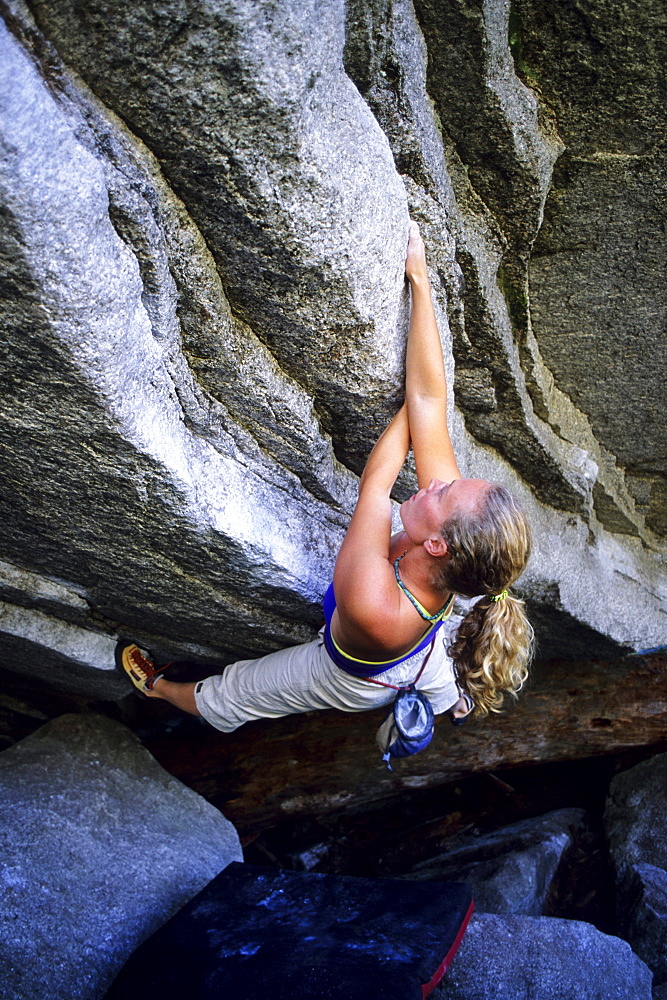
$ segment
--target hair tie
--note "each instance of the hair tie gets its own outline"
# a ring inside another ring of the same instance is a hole
[[[508,595],[508,589],[503,589],[501,593],[497,595],[489,595],[491,601],[498,602],[504,600]]]

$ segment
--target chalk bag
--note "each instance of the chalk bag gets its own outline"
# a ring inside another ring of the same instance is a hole
[[[391,767],[389,762],[391,758],[400,758],[415,754],[426,748],[432,740],[434,729],[435,717],[432,705],[428,698],[416,689],[414,683],[406,687],[401,687],[393,703],[391,712],[377,732],[377,742],[390,771]]]

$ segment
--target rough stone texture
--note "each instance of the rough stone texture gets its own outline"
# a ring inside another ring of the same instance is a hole
[[[645,514],[652,528],[664,534],[664,436],[656,402],[665,399],[659,364],[655,366],[655,337],[664,324],[664,286],[661,275],[664,256],[664,175],[659,168],[664,140],[662,65],[664,14],[658,4],[644,5],[639,16],[636,3],[560,2],[546,6],[528,1],[448,4],[445,0],[418,0],[416,6],[429,48],[429,87],[449,142],[450,169],[460,203],[467,193],[470,214],[485,219],[486,255],[502,290],[534,410],[564,442],[582,448],[597,466],[593,496],[597,516],[611,531],[640,535]],[[490,319],[484,301],[493,298],[488,292],[467,314],[467,326],[488,331],[503,325],[501,316]],[[502,450],[496,413],[468,421],[474,432]],[[457,251],[468,283],[478,272],[474,242],[464,239]],[[468,380],[490,361],[473,349],[465,366]],[[456,157],[465,165],[465,174],[453,167]],[[625,417],[626,403],[632,399],[632,412]],[[646,35],[659,40],[647,47]],[[490,362],[498,368],[497,349]],[[511,433],[509,447],[518,449]]]
[[[624,926],[629,928],[628,937],[635,951],[653,971],[655,984],[667,984],[667,873],[664,869],[648,864],[632,865],[623,894],[623,900],[628,909],[624,917]]]
[[[659,414],[667,402],[662,358],[667,301],[662,273],[665,254],[666,179],[664,165],[667,128],[664,112],[665,88],[663,70],[667,53],[664,5],[657,0],[639,4],[616,0],[575,5],[517,0],[513,7],[512,46],[520,77],[535,87],[551,108],[566,150],[558,164],[545,206],[545,221],[534,247],[529,270],[533,327],[543,356],[558,385],[589,418],[599,442],[616,456],[625,470],[629,488],[654,531],[666,532],[665,434]],[[634,405],[626,411],[613,387],[622,385]]]
[[[605,825],[610,851],[616,872],[620,920],[625,934],[635,950],[653,970],[657,986],[667,981],[667,754],[660,754],[616,776],[611,784],[605,811]]]
[[[283,432],[288,438],[291,423],[298,449],[321,466],[321,500],[303,487],[297,475],[262,453],[256,441],[243,452],[194,381],[179,345],[175,346],[177,294],[164,259],[145,264],[158,286],[153,303],[147,300],[139,263],[113,227],[103,166],[77,139],[71,123],[40,81],[25,54],[6,36],[5,72],[11,77],[12,167],[24,184],[14,195],[12,213],[25,227],[8,250],[23,306],[11,309],[5,321],[13,364],[5,366],[7,415],[5,443],[14,472],[5,500],[9,525],[6,553],[14,561],[77,583],[66,585],[95,608],[86,625],[101,632],[114,632],[105,619],[183,642],[194,639],[211,655],[208,645],[225,635],[224,647],[255,652],[260,642],[306,639],[319,613],[313,608],[342,532],[341,504],[349,510],[349,477],[338,471],[329,446],[320,436],[313,448],[303,435],[314,436],[312,406],[261,352],[232,342],[228,350],[252,355],[244,388],[247,403],[255,376],[273,379],[271,389],[288,415]],[[151,208],[131,186],[148,182],[123,154],[123,134],[105,123],[100,141],[116,142],[115,154],[132,177],[125,195],[137,215]],[[21,264],[29,248],[40,281],[49,282],[48,303],[35,300],[35,278]],[[211,434],[192,432],[189,420],[214,424]],[[68,107],[77,128],[86,129],[79,109]],[[249,611],[253,588],[264,612]],[[70,604],[61,599],[58,614],[71,619]],[[239,593],[243,573],[250,573],[243,599]],[[275,499],[276,491],[289,509],[289,519]],[[151,321],[151,308],[163,322],[162,330]],[[227,365],[228,378],[239,369],[230,358]],[[185,412],[179,396],[189,398],[191,413]],[[157,264],[162,265],[163,288],[158,285]],[[337,496],[326,489],[327,475]],[[298,421],[311,421],[302,432]],[[243,428],[231,427],[243,439]],[[17,505],[17,492],[27,500]]]
[[[432,995],[443,1000],[488,1000],[492,997],[506,997],[512,1000],[651,1000],[651,973],[626,942],[603,934],[589,924],[546,917],[515,917],[486,914],[472,916],[460,948],[449,971]]]
[[[659,398],[652,381],[657,365],[614,368],[605,351],[653,357],[652,321],[661,316],[657,242],[635,256],[640,275],[620,264],[602,274],[602,258],[621,260],[627,226],[649,233],[645,218],[661,192],[655,149],[633,148],[635,98],[619,109],[612,83],[592,93],[586,78],[562,73],[552,53],[569,50],[577,16],[565,1],[540,14],[539,5],[437,0],[324,0],[246,0],[118,4],[107,0],[0,0],[3,127],[0,172],[3,271],[0,455],[2,466],[2,659],[7,666],[65,686],[115,697],[107,655],[118,633],[131,634],[169,658],[180,655],[222,662],[311,637],[369,446],[400,397],[407,302],[402,276],[408,213],[419,219],[425,233],[449,378],[456,392],[450,415],[463,472],[505,482],[518,494],[534,524],[537,551],[521,583],[542,637],[541,655],[609,655],[623,647],[646,648],[665,641],[667,591],[661,515]],[[588,153],[604,128],[591,125],[593,112],[614,124],[615,147],[603,162],[610,180],[598,200],[586,197],[588,174],[559,168]],[[593,72],[619,74],[626,19],[591,2],[604,51]],[[584,351],[569,330],[581,313],[577,290],[589,279],[597,295],[584,308],[600,364],[579,364]],[[645,48],[644,121],[661,105],[658,48]],[[567,262],[579,211],[583,223],[570,278]],[[624,141],[640,174],[615,167]],[[627,212],[610,228],[607,190]],[[643,11],[641,26],[663,23],[651,3]],[[539,83],[527,71],[544,47]],[[632,28],[633,67],[640,58]]]
[[[395,334],[397,307],[404,296],[402,263],[407,221],[406,193],[395,170],[387,140],[342,66],[345,21],[343,3],[309,0],[289,3],[201,2],[196,5],[166,4],[156,18],[153,4],[124,5],[95,0],[83,11],[68,3],[35,3],[31,9],[68,64],[78,68],[95,93],[121,116],[158,156],[168,183],[184,201],[214,257],[235,311],[271,349],[279,364],[310,390],[329,427],[337,427],[340,451],[361,471],[362,456],[400,393],[400,343]]]
[[[3,861],[0,873],[0,977],[2,1000],[93,1000],[102,996],[130,953],[231,861],[243,859],[235,829],[218,811],[162,770],[125,727],[98,716],[64,715],[0,755],[0,851]]]
[[[446,844],[444,852],[415,866],[406,878],[464,882],[471,886],[477,912],[516,914],[538,916],[542,914],[559,866],[575,835],[585,827],[586,815],[582,809],[562,809],[508,826],[492,833],[476,837],[469,835],[456,838]]]
[[[632,864],[647,863],[667,869],[667,757],[667,753],[655,756],[616,776],[611,783],[605,810],[605,824],[610,848],[619,877],[624,878]]]

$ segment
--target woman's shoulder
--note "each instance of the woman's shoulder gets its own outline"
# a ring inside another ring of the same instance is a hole
[[[430,626],[428,622],[422,620],[404,598],[396,583],[393,565],[391,565],[391,576],[386,578],[383,586],[377,586],[365,601],[337,601],[336,611],[331,623],[332,632],[338,644],[351,655],[379,661],[402,655],[416,643]]]

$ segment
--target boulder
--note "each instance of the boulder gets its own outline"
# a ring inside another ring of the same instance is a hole
[[[505,997],[514,1000],[651,1000],[651,972],[625,941],[601,933],[590,924],[547,917],[503,916],[492,914],[479,914],[472,917],[460,948],[450,969],[432,995],[443,1000],[487,1000],[491,997]]]
[[[4,861],[0,875],[0,978],[4,1000],[96,1000],[102,996],[132,951],[232,861],[242,860],[240,843],[233,827],[217,810],[165,772],[125,727],[100,716],[65,715],[51,722],[0,755],[0,852]]]
[[[367,105],[344,70],[345,8],[341,0],[255,3],[200,0],[196,12],[175,2],[166,5],[157,19],[150,1],[125,7],[94,0],[84,20],[75,3],[30,3],[37,22],[68,65],[77,68],[98,98],[123,117],[156,155],[171,187],[177,191],[211,251],[233,309],[270,348],[279,365],[309,391],[337,440],[338,451],[358,472],[373,436],[401,394],[401,340],[395,336],[398,314],[405,309],[403,266],[408,218],[405,189],[397,173],[387,139]],[[211,369],[208,353],[194,362],[206,387],[225,401],[227,378]],[[205,342],[190,346],[196,356]]]
[[[586,824],[585,810],[572,808],[553,811],[543,816],[518,822],[488,834],[478,836],[466,835],[453,838],[446,844],[443,852],[416,865],[406,877],[420,880],[463,881],[471,886],[477,912],[538,916],[542,914],[560,865],[568,849],[572,847],[576,835],[582,833]]]
[[[619,878],[623,880],[632,864],[647,863],[667,870],[667,752],[650,758],[615,776],[611,783],[605,810],[605,825],[610,850]]]
[[[634,98],[619,106],[612,83],[592,91],[580,72],[565,77],[538,49],[542,35],[550,54],[579,52],[577,14],[559,20],[531,3],[357,0],[205,0],[124,5],[100,0],[5,0],[2,5],[0,200],[4,217],[0,253],[4,270],[0,509],[2,513],[0,655],[15,670],[30,674],[43,661],[39,682],[115,698],[107,654],[118,634],[131,635],[166,657],[226,662],[311,638],[321,619],[320,605],[356,494],[357,477],[376,435],[401,398],[407,306],[403,267],[408,214],[418,218],[425,232],[448,375],[453,436],[464,473],[503,481],[518,494],[534,526],[535,554],[521,584],[542,638],[542,656],[607,656],[660,644],[664,637],[667,573],[660,533],[664,506],[658,443],[661,382],[648,359],[664,299],[657,262],[662,129],[636,129]],[[592,73],[629,78],[621,56],[628,37],[636,68],[645,31],[661,21],[656,1],[646,5],[639,30],[619,0],[593,18],[605,48],[583,53]],[[657,120],[659,56],[650,51],[643,90],[645,119]],[[615,145],[599,157],[593,147],[611,115]],[[605,174],[606,198],[587,199],[588,180]],[[638,256],[624,238],[628,226],[645,234]],[[588,325],[583,342],[575,331],[581,298]],[[414,483],[407,473],[395,494],[403,498]],[[596,344],[596,364],[589,364],[582,343]],[[609,226],[609,204],[625,206]],[[642,271],[635,281],[627,253]]]
[[[637,864],[632,866],[620,897],[621,904],[625,910],[622,921],[623,927],[628,929],[628,937],[635,951],[653,971],[656,985],[667,985],[667,873],[664,869],[648,864]]]
[[[616,776],[611,784],[605,811],[605,825],[611,855],[616,872],[619,918],[623,933],[654,973],[657,986],[667,982],[667,752],[647,760]]]
[[[170,657],[176,652],[224,661],[225,650],[252,654],[309,638],[320,619],[319,601],[354,498],[354,477],[335,460],[329,439],[320,430],[311,398],[280,366],[247,326],[233,319],[213,261],[193,223],[165,183],[153,158],[64,73],[56,101],[24,46],[2,25],[4,122],[12,122],[0,171],[3,203],[12,223],[3,229],[3,256],[13,294],[3,301],[4,400],[11,400],[11,413],[0,429],[1,452],[13,471],[3,487],[3,598],[10,607],[5,614],[6,658],[17,670],[31,671],[39,644],[59,677],[69,666],[72,686],[81,689],[76,667],[83,662],[105,695],[109,650],[121,625]],[[179,314],[200,330],[205,343],[191,351],[230,388],[213,394],[198,382],[184,355]],[[58,620],[92,632],[87,645],[77,637],[78,657],[57,635]],[[183,289],[195,283],[203,295],[192,315]],[[171,275],[178,259],[188,272],[178,287]],[[39,614],[55,619],[50,640]]]

